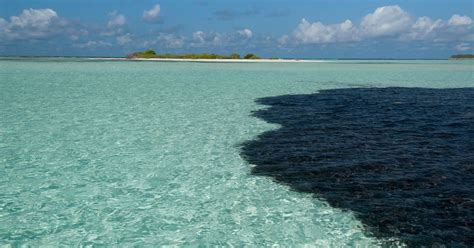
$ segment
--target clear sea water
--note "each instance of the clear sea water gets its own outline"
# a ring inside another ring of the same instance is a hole
[[[280,128],[251,115],[252,111],[265,108],[254,101],[259,98],[282,95],[314,93],[323,89],[393,86],[443,88],[474,87],[474,63],[470,61],[332,61],[321,63],[202,63],[168,62],[92,61],[82,59],[0,59],[0,245],[139,245],[182,245],[321,246],[348,246],[369,247],[382,245],[384,241],[370,235],[352,212],[331,207],[328,203],[309,194],[297,192],[266,177],[255,176],[250,173],[252,166],[241,155],[241,145],[264,132]]]

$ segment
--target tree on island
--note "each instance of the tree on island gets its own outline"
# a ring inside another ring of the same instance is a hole
[[[450,59],[474,59],[474,54],[456,54],[458,55],[454,55],[450,56]]]
[[[150,49],[151,50],[147,50],[140,52],[136,52],[132,54],[127,56],[129,58],[155,58],[157,55],[155,51]]]
[[[260,57],[259,57],[254,54],[248,53],[250,54],[245,55],[244,58],[245,59],[260,59]]]
[[[239,54],[234,53],[230,55],[230,58],[233,59],[240,59],[241,58]]]
[[[146,50],[142,52],[143,54],[152,55],[156,55],[156,52],[153,50]]]
[[[208,54],[209,53],[197,54],[168,54],[170,53],[160,54],[157,53],[153,50],[144,50],[146,51],[136,52],[127,56],[129,58],[153,58],[176,59],[241,59],[241,58],[240,54],[234,53],[230,55]],[[259,59],[261,58],[254,54],[249,54],[245,55],[244,59]]]

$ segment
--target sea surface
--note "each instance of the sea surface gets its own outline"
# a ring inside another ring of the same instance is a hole
[[[474,227],[474,61],[384,60],[330,61],[319,63],[203,63],[181,62],[95,61],[84,59],[0,59],[0,245],[57,246],[119,245],[154,246],[164,245],[191,246],[273,246],[360,247],[438,245],[472,247]]]

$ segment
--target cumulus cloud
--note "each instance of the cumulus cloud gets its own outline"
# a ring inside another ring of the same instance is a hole
[[[339,24],[325,25],[320,22],[310,23],[305,19],[302,20],[294,32],[294,35],[298,41],[305,43],[327,43],[349,41],[358,40],[357,31],[350,20],[346,20],[345,22]]]
[[[197,31],[193,33],[193,40],[197,43],[205,43],[206,39],[205,41],[205,33],[202,31]]]
[[[341,42],[353,42],[371,39],[391,39],[403,41],[424,41],[439,42],[474,41],[474,24],[471,18],[467,16],[454,15],[447,21],[439,19],[435,20],[425,16],[415,20],[405,11],[397,5],[381,7],[363,17],[359,24],[354,24],[349,20],[336,24],[324,24],[320,22],[311,23],[305,19],[300,22],[293,33],[293,37],[297,43],[313,44],[317,44]],[[288,44],[288,39],[283,42]]]
[[[230,36],[216,32],[209,32],[197,31],[193,33],[193,41],[192,45],[195,46],[219,46],[224,45],[230,43]]]
[[[372,13],[369,14],[364,17],[360,25],[360,30],[364,36],[372,37],[389,36],[399,34],[407,30],[410,26],[412,21],[408,13],[401,9],[397,4],[393,6],[386,6],[378,8]]]
[[[184,38],[180,36],[178,36],[174,34],[160,34],[158,38],[158,41],[166,46],[166,47],[171,48],[179,48],[183,47],[184,43]]]
[[[246,28],[247,29],[238,30],[237,32],[242,38],[247,39],[251,38],[252,36],[252,32],[251,30]]]
[[[25,9],[19,17],[13,16],[9,19],[11,20],[10,25],[15,28],[21,28],[32,27],[41,29],[48,28],[52,22],[58,18],[57,14],[54,10],[50,9]]]
[[[401,34],[401,39],[408,41],[414,40],[427,41],[440,42],[463,41],[474,41],[474,37],[473,33],[474,29],[474,25],[469,17],[456,15],[454,15],[447,21],[441,19],[433,20],[426,16],[418,18],[416,22],[412,25],[410,30],[405,34]]]
[[[114,11],[110,13],[109,14],[109,21],[107,22],[106,29],[101,34],[105,36],[114,36],[123,34],[126,30],[126,18],[122,15],[117,12],[118,11]]]
[[[411,42],[415,41],[421,43],[419,47],[443,47],[462,52],[472,51],[474,44],[474,21],[467,15],[454,14],[450,18],[442,19],[435,19],[425,16],[417,17],[410,14],[397,5],[379,7],[370,13],[361,16],[358,21],[342,19],[335,23],[326,23],[316,20],[302,19],[291,33],[277,37],[271,37],[256,33],[249,28],[245,27],[227,32],[219,32],[199,30],[187,36],[180,36],[178,27],[168,31],[161,29],[137,35],[128,27],[127,17],[115,11],[108,14],[108,20],[100,25],[87,25],[80,22],[64,18],[52,9],[26,9],[15,16],[0,18],[0,45],[25,41],[34,40],[38,46],[46,44],[37,41],[41,40],[63,39],[71,42],[67,45],[83,49],[97,49],[115,46],[148,47],[155,45],[159,47],[173,49],[199,47],[218,47],[231,50],[235,48],[250,47],[267,48],[272,49],[278,46],[283,49],[302,44],[354,43],[367,40],[377,40],[403,42]],[[246,10],[225,10],[214,13],[219,19],[227,20],[245,16],[260,14],[257,10],[250,9]],[[154,23],[161,20],[161,6],[157,4],[144,11],[141,20]],[[344,44],[351,47],[355,44]]]
[[[10,17],[10,21],[0,18],[0,38],[7,40],[36,39],[46,38],[60,33],[63,28],[67,26],[67,22],[59,17],[55,11],[51,9],[26,9],[18,16],[14,16]]]
[[[110,28],[115,28],[124,26],[126,22],[126,20],[124,16],[119,14],[115,11],[109,14],[110,18],[107,24],[107,27]]]
[[[450,26],[451,25],[455,26],[462,25],[471,25],[473,22],[471,18],[467,16],[462,16],[455,14],[450,18],[448,22]]]
[[[151,22],[151,23],[156,22],[160,20],[160,15],[161,9],[159,4],[155,4],[151,9],[147,10],[144,11],[142,17],[144,21]]]
[[[411,26],[411,30],[403,36],[402,35],[403,39],[410,40],[423,40],[432,39],[435,37],[436,31],[444,25],[442,20],[440,19],[436,20],[432,20],[431,18],[425,16],[417,19],[417,21]]]
[[[253,33],[250,29],[246,28],[244,29],[238,30],[232,33],[207,32],[199,31],[194,32],[192,36],[193,38],[192,46],[230,46],[241,45],[247,43],[253,37]]]

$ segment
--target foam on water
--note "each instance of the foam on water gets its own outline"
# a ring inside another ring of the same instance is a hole
[[[366,86],[466,87],[472,84],[472,62],[399,62],[388,64],[334,63],[298,64],[216,64],[194,63],[56,61],[31,60],[27,61],[0,61],[0,244],[59,245],[119,244],[132,245],[226,244],[283,245],[309,244],[323,246],[329,245],[378,246],[381,242],[365,229],[352,212],[338,209],[307,194],[296,192],[267,178],[252,175],[250,164],[240,157],[240,144],[279,127],[249,115],[252,111],[263,108],[254,102],[257,98],[287,94],[311,93],[321,89]]]

